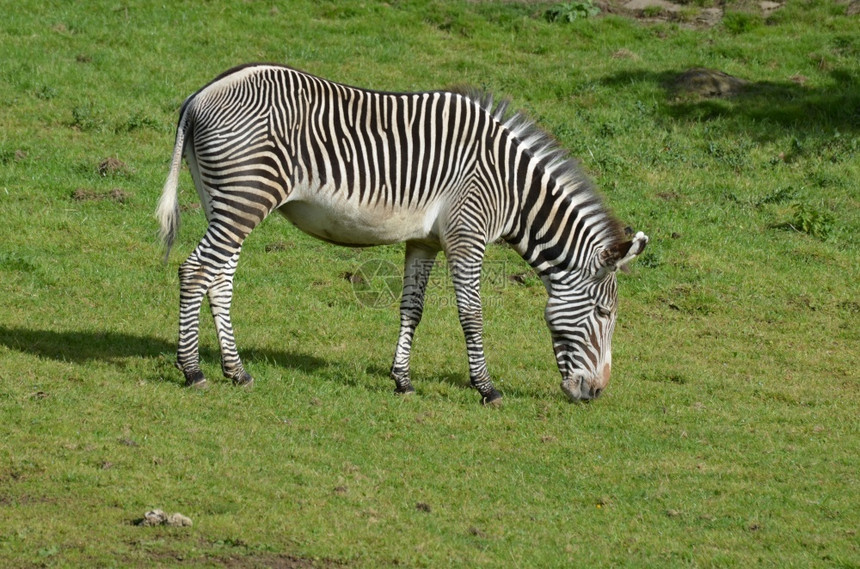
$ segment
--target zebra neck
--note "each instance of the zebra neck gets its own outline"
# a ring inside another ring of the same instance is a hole
[[[518,226],[507,240],[511,245],[533,268],[545,282],[589,269],[597,252],[613,243],[620,238],[619,224],[604,207],[598,195],[591,190],[590,183],[585,178],[559,183],[555,182],[535,184],[522,195],[522,207],[518,217]]]

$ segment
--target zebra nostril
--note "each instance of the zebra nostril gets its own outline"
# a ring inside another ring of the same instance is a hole
[[[603,390],[600,388],[596,388],[593,393],[593,397],[595,398],[599,397]]]

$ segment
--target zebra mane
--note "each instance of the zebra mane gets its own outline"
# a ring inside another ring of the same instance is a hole
[[[505,128],[526,148],[533,158],[544,163],[545,171],[556,179],[563,191],[584,205],[597,205],[604,214],[602,228],[606,237],[605,247],[617,245],[627,240],[623,225],[605,204],[593,183],[584,172],[578,160],[570,155],[568,151],[560,145],[557,139],[538,124],[522,110],[510,111],[510,99],[504,98],[496,102],[493,93],[486,90],[467,86],[457,86],[449,90],[475,102]]]

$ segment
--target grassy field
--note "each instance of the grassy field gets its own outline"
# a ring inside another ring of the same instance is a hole
[[[0,38],[0,567],[642,567],[860,567],[860,435],[857,416],[860,405],[860,35],[845,2],[791,0],[769,16],[729,1],[722,24],[706,29],[693,25],[701,2],[687,4],[678,21],[647,22],[608,13],[569,22],[545,17],[552,4],[504,2],[89,2],[23,2],[4,5]],[[237,276],[233,316],[241,354],[258,383],[243,391],[220,379],[215,331],[205,308],[201,328],[202,366],[214,385],[206,392],[187,391],[173,366],[178,314],[177,268],[206,227],[187,171],[182,179],[183,228],[168,264],[163,264],[153,212],[167,171],[178,109],[184,98],[226,68],[248,61],[282,62],[337,81],[388,90],[420,90],[469,83],[509,96],[578,156],[620,218],[653,238],[646,254],[621,278],[612,383],[601,400],[582,406],[565,402],[542,315],[546,292],[515,253],[501,245],[490,248],[485,299],[487,361],[506,402],[498,409],[482,408],[469,384],[464,345],[445,271],[437,266],[413,359],[414,398],[397,398],[387,374],[397,334],[398,310],[359,303],[349,277],[368,263],[402,263],[403,246],[358,250],[325,246],[273,217],[249,236]],[[691,67],[710,67],[750,81],[743,93],[731,98],[698,97],[674,90],[673,79]],[[189,516],[192,527],[141,527],[135,523],[153,507]]]

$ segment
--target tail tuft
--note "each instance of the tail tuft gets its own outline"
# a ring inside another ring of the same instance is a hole
[[[160,224],[159,236],[165,248],[165,254],[164,261],[167,262],[171,248],[178,234],[180,223],[180,215],[177,195],[180,170],[181,170],[187,124],[184,114],[178,125],[175,144],[170,168],[155,215]]]

